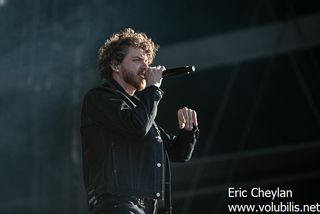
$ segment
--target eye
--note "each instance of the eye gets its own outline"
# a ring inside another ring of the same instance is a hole
[[[135,62],[138,62],[142,60],[138,58],[133,58],[134,63]]]

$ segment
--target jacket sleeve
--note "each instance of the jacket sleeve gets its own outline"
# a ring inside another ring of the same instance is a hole
[[[127,98],[123,95],[100,89],[94,89],[88,92],[84,101],[82,122],[88,124],[92,124],[96,123],[114,131],[120,134],[129,134],[139,136],[143,136],[147,134],[153,123],[157,113],[157,107],[162,97],[163,93],[157,86],[150,86],[145,89],[143,94],[140,98],[140,102],[134,104]]]
[[[163,128],[159,127],[159,128],[164,145],[169,157],[170,161],[177,162],[185,162],[191,159],[192,153],[199,137],[199,131],[198,127],[194,128],[192,131],[180,130],[180,132],[178,136],[172,135],[166,133]]]

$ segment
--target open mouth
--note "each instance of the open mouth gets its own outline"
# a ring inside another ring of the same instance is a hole
[[[141,73],[138,74],[138,75],[141,79],[145,79],[145,74],[141,72]]]

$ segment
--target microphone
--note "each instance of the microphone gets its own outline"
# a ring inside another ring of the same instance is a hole
[[[193,66],[183,66],[185,67],[180,67],[168,69],[163,71],[162,76],[164,78],[180,75],[187,74],[189,74],[195,71],[195,67]]]

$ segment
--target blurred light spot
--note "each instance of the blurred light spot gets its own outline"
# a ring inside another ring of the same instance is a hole
[[[5,5],[6,4],[6,0],[0,0],[0,7]]]

